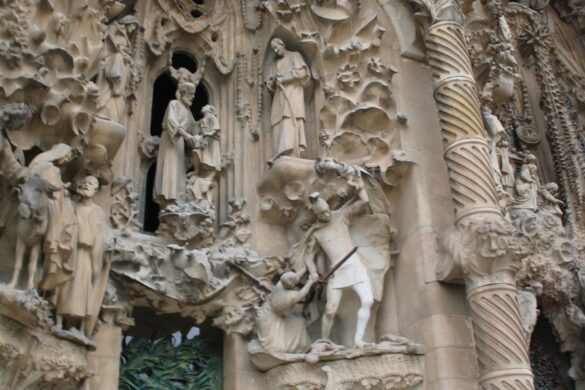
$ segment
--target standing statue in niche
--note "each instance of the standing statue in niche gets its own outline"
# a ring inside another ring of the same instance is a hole
[[[190,107],[195,94],[196,86],[189,82],[184,82],[179,85],[176,95],[177,99],[170,102],[166,110],[163,121],[163,131],[161,136],[157,161],[154,189],[154,200],[164,209],[171,204],[175,204],[181,199],[185,192],[186,178],[185,153],[185,140],[192,144],[194,137],[190,134],[195,123]]]
[[[134,62],[132,50],[132,36],[139,26],[138,21],[134,15],[127,15],[117,21],[113,21],[108,32],[105,40],[107,53],[106,57],[102,60],[102,68],[98,76],[97,84],[100,88],[100,92],[97,103],[97,114],[116,122],[120,123],[126,113],[126,104],[127,102],[126,89],[131,79]]]
[[[271,112],[271,123],[273,139],[273,155],[271,162],[283,155],[298,157],[307,147],[305,132],[305,113],[304,88],[310,82],[310,72],[300,53],[287,51],[283,41],[275,37],[271,42],[271,47],[277,57],[271,68],[266,84],[269,91],[273,93]]]
[[[352,219],[364,213],[368,207],[369,201],[366,191],[361,188],[356,199],[336,210],[331,210],[328,204],[318,193],[314,193],[309,196],[312,211],[317,217],[317,221],[305,234],[297,245],[291,260],[293,267],[299,276],[308,271],[311,276],[315,276],[317,268],[313,261],[314,257],[314,252],[320,248],[329,260],[329,268],[333,267],[354,249],[349,227]],[[334,273],[327,285],[327,301],[325,311],[322,320],[322,335],[323,339],[329,339],[336,314],[338,310],[344,290],[351,289],[358,295],[360,302],[354,339],[354,347],[359,348],[366,346],[364,339],[365,332],[371,313],[371,309],[374,302],[374,287],[366,266],[358,253],[353,253]]]
[[[94,176],[87,176],[80,184],[77,189],[80,199],[76,206],[76,215],[79,225],[77,238],[76,261],[72,279],[64,284],[56,301],[56,323],[57,329],[62,329],[64,317],[80,320],[79,331],[89,338],[92,334],[106,289],[109,270],[109,263],[104,262],[104,253],[107,233],[106,218],[101,208],[92,201],[99,188],[99,182]]]

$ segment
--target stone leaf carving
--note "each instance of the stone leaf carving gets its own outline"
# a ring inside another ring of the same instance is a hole
[[[254,320],[254,306],[258,304],[272,287],[274,278],[282,271],[284,264],[282,260],[276,257],[261,257],[254,252],[242,247],[234,247],[231,240],[216,242],[213,246],[203,249],[190,249],[185,246],[175,244],[164,238],[133,233],[126,237],[118,237],[109,254],[113,267],[113,272],[130,290],[130,303],[135,299],[145,299],[161,313],[180,313],[185,316],[191,316],[198,324],[211,316],[214,320],[214,324],[229,333],[237,333],[247,336],[255,329]]]
[[[127,131],[123,125],[122,108],[115,117],[108,114],[107,118],[98,116],[100,87],[105,95],[111,84],[98,80],[99,87],[89,80],[103,70],[101,59],[110,55],[101,43],[105,38],[104,10],[96,4],[78,5],[70,9],[63,2],[57,2],[50,7],[44,7],[41,1],[21,2],[12,2],[1,10],[4,19],[14,21],[7,37],[3,42],[5,49],[2,53],[0,85],[6,98],[19,100],[18,96],[30,96],[28,103],[36,113],[31,122],[22,132],[10,134],[11,142],[25,150],[37,145],[45,151],[56,143],[63,142],[71,144],[83,154],[84,167],[105,182],[113,180],[110,165]],[[124,70],[128,84],[116,85],[115,97],[110,102],[118,107],[125,104],[127,97],[141,79],[137,68],[125,66],[123,58],[118,61],[115,69]],[[126,36],[126,59],[130,58],[128,52],[136,42],[130,42]],[[116,19],[109,26],[119,26],[120,35],[124,29]],[[114,69],[113,64],[109,64],[109,71]]]

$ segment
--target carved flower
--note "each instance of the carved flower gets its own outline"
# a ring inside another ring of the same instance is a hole
[[[361,78],[359,72],[357,72],[357,65],[347,64],[340,68],[340,69],[337,73],[337,79],[344,87],[348,88],[352,88],[360,82]]]

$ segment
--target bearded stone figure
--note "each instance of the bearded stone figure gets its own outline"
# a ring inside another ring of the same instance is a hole
[[[188,81],[179,84],[178,90],[176,95],[177,99],[170,102],[166,110],[163,122],[163,131],[161,137],[157,162],[154,190],[154,199],[158,202],[162,210],[170,204],[174,204],[184,195],[186,182],[185,149],[185,140],[192,142],[193,137],[190,133],[195,123],[190,107],[195,94],[196,86]]]
[[[305,105],[303,88],[308,85],[310,78],[310,72],[300,53],[286,50],[284,43],[280,38],[274,38],[271,42],[271,47],[277,57],[271,68],[266,83],[268,90],[273,93],[271,112],[271,125],[273,133],[273,154],[272,161],[283,155],[298,157],[307,147],[305,132]]]
[[[99,188],[99,182],[94,176],[87,176],[81,183],[77,189],[80,199],[76,206],[76,215],[79,225],[77,239],[76,260],[73,276],[62,288],[56,304],[56,316],[57,328],[62,328],[64,317],[80,320],[79,329],[86,337],[90,337],[94,328],[106,288],[109,270],[109,263],[104,262],[104,254],[107,230],[105,216],[101,208],[92,201]]]

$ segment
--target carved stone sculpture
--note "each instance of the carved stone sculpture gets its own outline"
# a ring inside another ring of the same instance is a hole
[[[535,211],[538,206],[538,196],[539,182],[537,174],[536,158],[531,153],[525,156],[525,164],[522,164],[519,174],[516,176],[515,187],[515,202],[511,207],[512,209],[529,210]]]
[[[116,179],[111,185],[110,193],[113,198],[113,201],[110,212],[110,221],[113,228],[122,230],[123,231],[134,228],[140,228],[141,226],[137,220],[138,214],[138,194],[132,191],[131,179],[123,176]]]
[[[585,29],[585,1],[325,0],[86,0],[0,0],[0,370],[0,389],[106,390],[144,385],[167,389],[169,366],[190,374],[175,376],[185,388],[218,388],[221,381],[225,390],[391,390],[532,390],[542,376],[543,342],[557,340],[561,381],[578,390],[585,389],[585,67],[585,45],[578,39]],[[136,375],[125,332],[139,345],[143,334],[167,339],[137,358],[151,363],[151,352],[197,354],[197,360],[160,361]],[[199,339],[174,344],[177,330],[199,327]],[[215,370],[200,369],[199,362],[224,353]],[[209,341],[213,351],[190,349]]]
[[[102,67],[97,82],[100,89],[97,105],[97,111],[99,115],[118,123],[122,121],[126,114],[127,92],[127,88],[133,76],[132,72],[135,60],[133,57],[132,47],[133,43],[133,35],[139,26],[138,21],[134,15],[126,15],[118,20],[114,20],[110,26],[106,36],[107,53],[105,57],[102,61]]]
[[[45,180],[35,175],[26,181],[20,188],[18,211],[17,234],[14,266],[12,279],[8,285],[11,288],[16,287],[19,279],[20,273],[26,254],[29,253],[28,262],[28,276],[26,286],[27,289],[31,290],[35,288],[35,284],[36,270],[41,258],[43,246],[43,241],[47,232],[49,221],[49,204],[53,198],[53,193],[62,190],[51,184]]]
[[[324,251],[329,261],[329,267],[333,268],[347,255],[352,251],[353,247],[349,229],[349,225],[354,217],[363,213],[368,205],[368,199],[365,191],[361,190],[358,199],[347,204],[337,210],[332,211],[326,201],[316,193],[310,195],[311,209],[317,217],[317,221],[305,234],[297,246],[299,251],[308,251],[293,254],[293,268],[299,275],[303,275],[307,270],[312,277],[316,275],[317,269],[313,261],[314,252],[317,247]],[[374,302],[373,286],[367,268],[359,254],[352,254],[335,272],[327,284],[327,303],[322,322],[322,337],[329,340],[334,320],[341,301],[341,296],[344,289],[352,289],[359,296],[361,305],[357,314],[357,323],[354,338],[354,343],[357,348],[363,347],[365,343],[364,338],[365,330],[370,317],[371,308]],[[306,263],[298,263],[299,260]]]
[[[168,205],[178,202],[185,193],[186,178],[185,155],[185,140],[189,141],[193,138],[189,133],[195,122],[190,108],[195,92],[195,84],[185,82],[179,85],[177,92],[177,99],[170,102],[167,108],[163,122],[163,133],[161,137],[158,154],[154,190],[154,197],[163,209]]]
[[[201,148],[197,148],[192,151],[196,154],[198,161],[196,164],[200,176],[206,176],[207,172],[215,173],[221,171],[222,167],[222,158],[220,144],[220,139],[221,129],[215,108],[210,105],[205,105],[202,109],[203,118],[198,122],[199,132],[194,136],[199,136],[202,144]]]
[[[14,184],[18,179],[26,176],[26,171],[15,155],[8,137],[8,132],[13,131],[17,131],[29,123],[32,118],[32,114],[31,110],[27,105],[20,103],[13,103],[0,107],[0,179],[7,181],[7,183]]]
[[[273,38],[270,44],[277,58],[272,66],[266,81],[267,89],[273,93],[271,109],[271,124],[273,135],[273,160],[283,155],[298,157],[307,147],[305,131],[305,104],[303,88],[307,85],[310,79],[310,72],[300,53],[286,50],[284,43],[280,38]]]
[[[204,57],[202,62],[197,68],[195,73],[190,72],[188,69],[181,67],[177,68],[173,67],[172,60],[172,53],[169,57],[168,63],[169,67],[168,67],[171,77],[177,81],[178,85],[185,83],[191,83],[197,87],[204,73],[208,58],[207,56]]]
[[[57,301],[63,284],[72,278],[75,265],[75,253],[78,224],[73,203],[68,190],[69,184],[64,183],[61,174],[61,168],[73,158],[73,150],[66,144],[56,144],[49,150],[36,156],[31,162],[29,166],[31,174],[36,175],[45,180],[57,189],[48,203],[48,228],[45,236],[43,253],[44,257],[43,266],[43,276],[38,289],[45,291],[49,291],[53,300]]]
[[[299,281],[299,277],[294,272],[290,271],[283,274],[258,311],[257,324],[258,339],[262,347],[272,352],[293,353],[305,353],[309,348],[312,342],[306,329],[307,324],[301,313],[293,307],[306,298],[312,285],[317,279],[317,275],[311,275],[303,288],[297,291],[295,287]]]
[[[74,269],[72,278],[66,282],[60,290],[56,306],[56,325],[58,329],[62,329],[64,317],[80,320],[79,331],[88,338],[91,337],[106,289],[109,271],[109,265],[104,258],[104,254],[107,231],[106,219],[101,207],[97,206],[92,200],[99,188],[98,180],[92,176],[88,176],[78,185],[77,192],[81,198],[76,205],[76,214],[79,225]]]
[[[493,170],[495,175],[494,180],[497,185],[501,185],[501,173],[497,155],[497,145],[506,135],[505,129],[499,120],[491,111],[488,106],[482,106],[482,116],[488,132],[490,152],[490,156]]]

